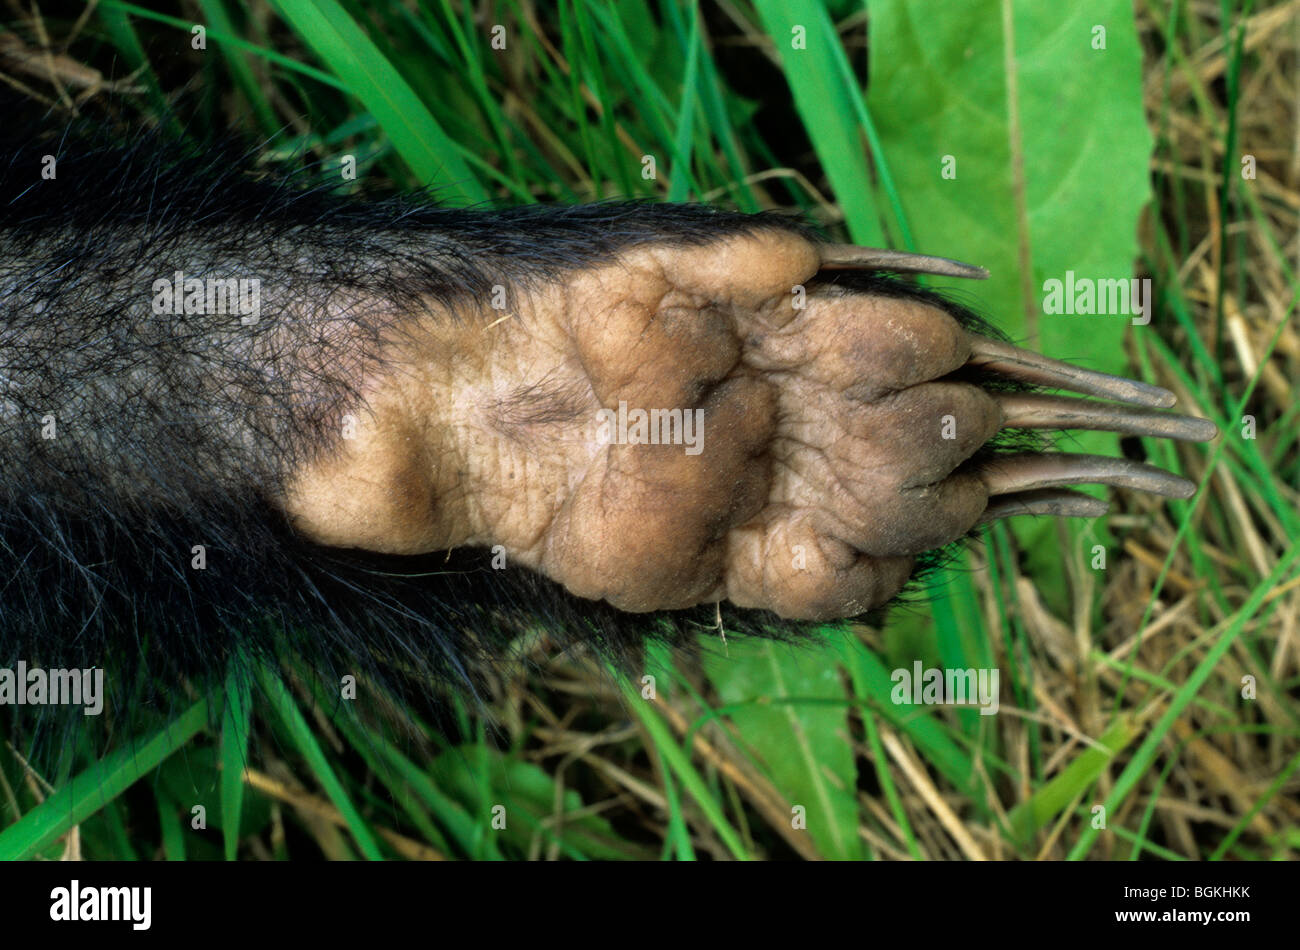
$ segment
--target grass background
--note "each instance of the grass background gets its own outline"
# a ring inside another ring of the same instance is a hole
[[[1079,526],[1047,519],[991,530],[883,627],[828,627],[823,647],[796,649],[702,636],[702,664],[652,651],[644,680],[624,681],[587,655],[557,655],[543,630],[520,648],[528,661],[495,670],[485,709],[459,707],[450,729],[385,727],[403,714],[352,716],[291,665],[212,692],[163,726],[141,717],[82,735],[62,774],[40,775],[12,745],[0,750],[0,857],[171,858],[949,858],[1294,859],[1300,851],[1300,539],[1296,307],[1300,176],[1298,4],[1098,2],[1079,14],[1057,4],[980,0],[942,11],[922,2],[522,3],[209,0],[143,5],[8,7],[0,78],[64,114],[110,106],[131,120],[162,121],[200,142],[238,131],[267,139],[266,160],[305,157],[328,168],[353,154],[365,182],[434,187],[446,203],[580,202],[618,195],[800,212],[832,238],[953,256],[990,267],[990,282],[954,288],[1019,341],[1102,370],[1131,372],[1177,391],[1183,410],[1215,419],[1224,433],[1212,446],[1183,447],[1080,433],[1061,447],[1142,457],[1198,480],[1203,491],[1185,504],[1112,493],[1112,515]],[[1042,314],[1042,281],[1071,271],[1090,277],[1150,276],[1156,295],[1153,321]],[[890,672],[924,665],[1001,670],[1001,713],[892,703]]]

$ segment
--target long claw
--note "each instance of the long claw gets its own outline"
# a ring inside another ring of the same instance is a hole
[[[1016,492],[1076,484],[1095,483],[1131,488],[1173,498],[1190,498],[1196,491],[1195,483],[1152,466],[1126,459],[1092,455],[1059,453],[1049,454],[1028,453],[997,457],[985,463],[979,473],[990,495],[1004,495]]]
[[[1097,517],[1107,513],[1110,507],[1105,501],[1070,490],[1058,489],[1042,489],[1014,493],[993,498],[977,524],[983,524],[1009,517],[1025,515],[1052,515],[1066,517]]]
[[[972,354],[967,365],[978,366],[1027,383],[1062,389],[1136,405],[1168,409],[1177,402],[1174,394],[1165,389],[1125,378],[1085,369],[998,341],[972,334]]]
[[[818,246],[822,270],[876,270],[913,273],[922,273],[972,279],[985,279],[989,276],[987,269],[946,258],[844,244],[824,244]]]
[[[1218,427],[1210,420],[1065,397],[1034,393],[999,393],[994,396],[1001,406],[1005,427],[1036,429],[1079,429],[1112,431],[1130,435],[1160,437],[1202,442],[1212,440],[1218,433]]]

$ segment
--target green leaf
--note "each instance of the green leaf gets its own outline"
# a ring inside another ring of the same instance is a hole
[[[1024,0],[981,0],[945,7],[941,16],[923,0],[869,0],[872,43],[868,103],[919,251],[971,261],[990,269],[986,283],[958,282],[958,293],[970,299],[1017,342],[1097,370],[1118,373],[1125,369],[1124,335],[1152,332],[1122,315],[1042,315],[1045,280],[1066,278],[1129,279],[1138,255],[1138,216],[1151,197],[1149,166],[1153,145],[1142,102],[1141,55],[1131,2],[1105,0],[1085,5],[1035,3]],[[1017,525],[1033,573],[1053,606],[1064,604],[1065,586],[1054,525]],[[1117,455],[1117,438],[1110,433],[1072,433],[1069,451]],[[1105,27],[1105,49],[1093,49],[1096,26]],[[955,161],[955,179],[942,176],[945,155]]]
[[[792,806],[804,806],[808,831],[821,854],[832,859],[855,859],[864,856],[857,833],[856,770],[848,733],[848,704],[834,648],[779,644],[771,641],[744,641],[731,644],[727,656],[709,650],[704,666],[741,735],[778,790]]]
[[[1105,0],[1087,6],[980,0],[944,9],[942,17],[921,0],[871,0],[872,54],[868,101],[920,251],[971,260],[990,268],[987,284],[961,286],[988,306],[996,322],[1015,338],[1025,338],[1029,310],[1040,322],[1041,347],[1047,352],[1115,373],[1125,366],[1121,342],[1131,323],[1125,316],[1038,315],[1045,278],[1063,279],[1068,269],[1080,277],[1129,278],[1138,252],[1136,219],[1151,196],[1148,169],[1153,144],[1142,103],[1141,58],[1131,3]],[[1106,27],[1105,50],[1093,49],[1094,25]],[[1014,53],[1009,56],[1003,19],[1004,6],[1014,35]],[[942,177],[944,155],[955,159],[955,179]],[[1011,118],[1012,93],[1018,105],[1018,121]]]
[[[651,859],[654,854],[622,839],[602,816],[583,812],[586,806],[577,790],[567,788],[557,800],[556,778],[531,762],[526,762],[485,745],[461,745],[438,755],[429,768],[437,788],[463,803],[484,827],[505,839],[521,854],[529,855],[537,844],[543,845],[543,855],[550,846],[558,845],[561,854],[572,858],[615,859]],[[493,822],[498,819],[504,822],[505,828],[495,828]]]

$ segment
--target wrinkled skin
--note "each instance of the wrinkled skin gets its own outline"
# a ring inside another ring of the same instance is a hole
[[[385,364],[363,381],[353,432],[319,458],[293,471],[283,504],[297,530],[324,544],[408,555],[469,545],[504,547],[508,560],[538,570],[580,596],[638,612],[717,602],[768,609],[789,620],[849,617],[886,602],[906,583],[917,555],[959,538],[985,517],[991,493],[1084,481],[1107,481],[1185,496],[1187,485],[1059,470],[1031,478],[963,464],[1008,421],[996,394],[949,376],[972,360],[972,337],[948,314],[921,301],[852,293],[814,279],[823,264],[818,247],[795,232],[759,229],[699,247],[652,245],[627,249],[608,263],[580,270],[522,296],[514,312],[451,321],[427,313],[405,320],[389,342]],[[632,408],[702,410],[702,436],[697,455],[680,444],[608,444],[599,437],[597,413]],[[1095,506],[1056,497],[1055,514],[1097,514]],[[1208,438],[1205,426],[1171,434],[1181,438]],[[1133,431],[1114,423],[1082,426]]]

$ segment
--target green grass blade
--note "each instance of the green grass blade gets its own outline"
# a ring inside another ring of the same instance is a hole
[[[915,707],[895,705],[890,698],[894,685],[890,672],[877,656],[856,640],[844,639],[844,644],[841,654],[843,662],[853,677],[858,700],[868,703],[894,726],[906,734],[921,752],[926,762],[934,767],[953,785],[967,791],[982,803],[983,795],[980,784],[974,780],[974,766],[971,758],[948,734],[934,716]],[[835,627],[823,629],[823,635],[834,636],[841,634]]]
[[[274,7],[377,119],[396,149],[422,184],[438,186],[446,199],[460,203],[486,202],[488,195],[462,157],[459,145],[450,139],[420,99],[375,44],[336,0],[318,0],[310,5],[274,0]]]
[[[178,804],[167,795],[160,791],[155,794],[159,815],[163,853],[167,861],[186,861],[186,852],[183,829],[178,813]]]
[[[682,97],[676,121],[676,136],[674,142],[674,157],[667,199],[672,202],[680,202],[689,198],[689,176],[691,157],[691,150],[697,98],[697,79],[700,55],[699,17],[692,15],[687,52],[687,64],[683,82]]]
[[[695,800],[723,842],[735,857],[741,860],[751,860],[750,856],[739,835],[727,819],[721,807],[662,719],[627,681],[626,677],[613,668],[609,667],[623,693],[628,708],[647,730],[656,749],[680,780],[684,788]]]
[[[1212,671],[1240,635],[1249,620],[1253,618],[1267,594],[1277,586],[1300,556],[1300,541],[1296,541],[1271,572],[1253,591],[1250,597],[1173,698],[1168,708],[1147,736],[1115,783],[1104,805],[1106,815],[1114,815],[1122,802],[1151,767],[1169,730],[1209,677]],[[1076,861],[1086,856],[1095,842],[1099,829],[1089,824],[1068,856]]]
[[[1294,773],[1300,768],[1300,753],[1292,758],[1273,780],[1268,788],[1251,808],[1243,814],[1214,852],[1210,855],[1209,860],[1216,861],[1220,860],[1241,834],[1268,802],[1276,796]]]
[[[924,857],[919,847],[916,837],[888,765],[888,759],[881,741],[875,713],[868,709],[863,709],[862,716],[866,735],[876,768],[876,774],[895,821],[898,825],[908,851],[915,860],[923,860]],[[855,681],[855,691],[861,688]]]
[[[862,131],[857,123],[858,110],[853,101],[860,91],[846,84],[835,52],[829,45],[840,46],[827,11],[819,0],[757,0],[756,6],[764,26],[776,46],[799,113],[844,214],[853,242],[881,247],[887,244],[875,206],[874,195],[862,146]],[[807,48],[795,48],[794,41],[801,36]]]
[[[1047,826],[1080,795],[1090,788],[1106,767],[1140,732],[1131,716],[1121,716],[1096,740],[1103,748],[1089,747],[1082,752],[1053,779],[1041,787],[1027,800],[1016,806],[1009,814],[1009,826],[1022,845],[1027,843],[1035,832]]]
[[[254,73],[247,54],[226,43],[218,43],[218,48],[235,83],[250,105],[262,130],[269,135],[277,132],[278,124],[264,85]],[[199,6],[209,27],[226,36],[234,35],[235,29],[225,0],[199,0]]]
[[[254,54],[268,62],[333,88],[346,91],[345,85],[336,77],[242,38],[218,29],[208,28],[207,38],[231,49],[240,50]],[[194,25],[191,21],[169,16],[120,0],[102,0],[99,8],[102,16],[104,11],[109,10],[169,25],[188,34]]]
[[[194,737],[208,723],[208,700],[204,699],[194,705],[146,741],[122,748],[78,774],[21,819],[0,832],[0,860],[20,860],[29,858],[55,842],[71,828],[97,812]]]
[[[343,817],[363,855],[370,860],[383,860],[383,856],[369,827],[361,816],[327,760],[314,734],[279,675],[273,670],[264,666],[259,669],[259,680],[272,708],[277,712],[289,734],[330,799]]]
[[[412,794],[429,810],[465,854],[472,855],[482,834],[479,823],[432,781],[428,773],[382,737],[367,732],[351,713],[337,711],[330,718],[371,769],[399,797],[404,798]],[[489,838],[486,859],[500,860],[503,856]],[[442,850],[450,851],[440,834],[436,840]]]
[[[232,669],[226,681],[220,748],[221,777],[219,789],[224,847],[226,860],[234,860],[237,852],[243,804],[244,788],[243,776],[248,758],[251,710],[251,685],[246,676]]]

